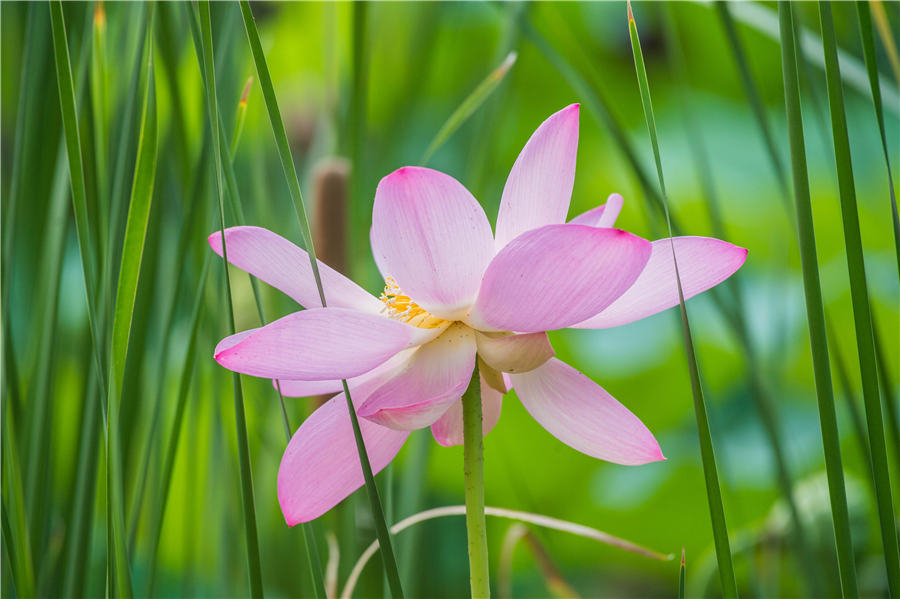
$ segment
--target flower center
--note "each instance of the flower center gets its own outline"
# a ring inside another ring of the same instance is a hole
[[[382,313],[393,319],[405,322],[413,326],[427,329],[436,328],[448,324],[448,321],[432,315],[412,301],[410,297],[404,294],[392,277],[385,277],[386,285],[379,299],[385,304]]]

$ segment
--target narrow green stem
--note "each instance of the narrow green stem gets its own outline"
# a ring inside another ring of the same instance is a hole
[[[464,476],[467,532],[471,593],[473,599],[485,599],[490,596],[489,569],[486,532],[483,469],[483,420],[478,367],[476,363],[470,383],[462,398],[463,410],[464,454]]]

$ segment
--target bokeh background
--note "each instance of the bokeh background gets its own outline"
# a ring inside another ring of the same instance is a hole
[[[331,262],[375,294],[383,287],[369,251],[368,230],[377,180],[400,166],[417,163],[454,108],[512,51],[518,58],[498,87],[428,162],[466,184],[494,222],[503,183],[519,151],[541,120],[570,103],[582,102],[578,163],[570,217],[599,204],[613,191],[626,197],[618,226],[654,240],[666,230],[634,165],[656,182],[629,43],[625,3],[270,3],[253,6],[317,241]],[[747,264],[736,274],[747,334],[742,338],[708,295],[688,301],[710,416],[740,588],[747,597],[835,595],[838,582],[789,180],[788,156],[776,14],[772,2],[729,6],[773,140],[771,154],[738,71],[719,8],[710,3],[635,3],[653,97],[673,216],[687,235],[719,235],[750,250]],[[221,261],[214,261],[203,289],[196,351],[157,553],[152,532],[162,510],[163,477],[188,347],[191,311],[217,211],[202,79],[190,30],[190,4],[159,3],[153,22],[159,149],[153,202],[139,284],[121,408],[125,501],[135,593],[144,595],[152,577],[156,596],[238,597],[248,592],[231,375],[212,361],[212,348],[227,332]],[[5,3],[0,7],[4,303],[4,428],[18,459],[38,595],[104,596],[107,546],[105,461],[81,264],[72,215],[48,12],[45,4]],[[710,597],[720,593],[679,314],[672,310],[622,328],[550,334],[558,355],[603,385],[653,430],[668,460],[638,468],[598,462],[560,443],[530,418],[511,392],[505,399],[501,421],[485,440],[486,504],[538,513],[594,527],[668,554],[686,550],[689,595]],[[866,597],[886,596],[886,582],[869,472],[854,417],[863,408],[815,4],[801,2],[795,10],[810,41],[801,72],[807,155],[860,588]],[[76,87],[89,199],[108,194],[108,223],[93,214],[114,249],[120,244],[134,165],[140,102],[133,108],[146,6],[106,2],[106,83],[91,85],[95,4],[66,1],[64,10]],[[886,173],[852,3],[837,3],[835,12],[868,278],[880,348],[888,422],[897,421],[900,305]],[[511,584],[514,597],[544,597],[574,589],[582,597],[669,597],[677,594],[678,560],[656,561],[564,533],[533,528],[534,537],[553,563],[553,577],[523,542],[513,554]],[[269,382],[243,377],[265,591],[268,596],[312,596],[301,531],[284,525],[274,483],[285,442],[278,399]],[[255,80],[246,99],[246,118],[233,160],[246,223],[269,228],[299,243],[301,239],[258,84]],[[413,435],[391,472],[378,475],[393,522],[420,509],[462,503],[462,450],[442,448],[423,430]],[[468,593],[464,520],[454,517],[421,524],[396,539],[408,595],[457,598]],[[255,72],[237,4],[212,4],[219,109],[230,141],[244,84]],[[375,532],[362,490],[315,524],[322,560],[334,554],[325,537],[337,539],[339,586]],[[877,38],[889,145],[896,166],[900,99],[882,38]],[[800,560],[779,482],[773,431],[798,508],[810,555]],[[3,593],[14,596],[10,565],[22,547],[7,528],[10,448],[4,443]],[[259,325],[247,276],[231,271],[238,330]],[[501,548],[511,522],[488,519],[493,581],[498,590]],[[291,300],[262,284],[265,312],[271,320],[296,309]],[[385,593],[378,556],[366,569],[356,596]],[[286,398],[291,426],[298,427],[317,400]],[[900,495],[899,439],[888,434],[895,498]],[[883,4],[894,41],[900,16],[897,3]],[[106,147],[107,170],[98,173],[96,151]]]

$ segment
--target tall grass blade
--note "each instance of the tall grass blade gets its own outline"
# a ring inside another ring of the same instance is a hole
[[[107,33],[106,14],[103,1],[99,0],[94,5],[90,77],[95,173],[95,185],[98,197],[98,241],[100,259],[108,246],[109,214],[108,129],[107,95],[108,91],[107,60]]]
[[[310,227],[297,176],[272,81],[261,44],[253,15],[248,0],[241,0],[240,7],[250,47],[282,166],[291,195],[295,211],[299,220],[301,233],[309,258],[323,309],[327,305],[321,281]],[[403,594],[398,571],[381,503],[353,404],[348,386],[344,380],[343,388],[353,429],[375,525],[381,545],[382,555],[392,594],[397,599],[401,599]]]
[[[111,375],[108,403],[108,496],[114,555],[115,588],[118,595],[132,596],[132,588],[125,523],[121,428],[119,417],[129,340],[131,336],[138,281],[142,263],[156,173],[158,142],[156,96],[152,44],[152,9],[148,17],[144,50],[141,122],[134,176],[130,197],[115,298],[111,345]]]
[[[210,17],[209,2],[205,1],[199,4],[199,17],[202,45],[204,80],[206,90],[207,114],[214,150],[215,175],[223,251],[223,264],[225,275],[226,310],[230,335],[235,333],[234,315],[225,239],[224,180],[222,169],[220,131]],[[236,372],[232,376],[242,498],[243,516],[247,549],[248,572],[251,596],[255,599],[263,597],[263,589],[255,506],[243,394],[240,377]]]
[[[725,516],[707,413],[694,347],[673,243],[671,247],[676,276],[685,346],[690,375],[707,492],[723,596],[733,598],[738,596]],[[628,24],[641,100],[655,161],[661,196],[667,219],[668,234],[672,238],[672,226],[669,217],[668,202],[648,81],[636,24],[628,2]]]
[[[685,550],[683,547],[680,565],[678,599],[685,599],[685,558]]]
[[[788,3],[780,1],[778,7],[781,32],[781,46],[785,99],[799,242],[811,348],[828,478],[833,521],[837,545],[843,595],[855,597],[858,593],[852,559],[852,549],[835,411],[822,295],[817,263],[815,235],[812,216],[800,101],[798,71],[792,10]]]
[[[484,103],[503,81],[517,59],[517,53],[513,51],[509,53],[500,65],[496,68],[465,98],[448,118],[434,137],[420,160],[420,165],[425,166],[432,156],[479,107]]]
[[[872,28],[872,19],[869,4],[866,0],[856,1],[858,21],[866,69],[871,92],[871,97],[880,136],[886,169],[891,208],[894,239],[898,273],[900,275],[900,215],[898,209],[892,172],[890,163],[889,150],[885,125],[877,59]]]
[[[830,1],[820,1],[819,11],[825,55],[826,75],[832,130],[853,311],[871,456],[875,480],[879,519],[889,586],[892,596],[900,596],[900,552],[893,510],[882,408],[878,385],[877,361],[863,252],[841,78]],[[844,585],[855,583],[848,523],[846,521],[846,546],[841,548],[839,536],[838,554],[840,559],[842,550],[846,552],[841,563],[841,574]]]

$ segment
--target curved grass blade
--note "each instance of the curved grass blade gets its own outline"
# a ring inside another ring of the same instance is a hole
[[[485,506],[485,516],[502,518],[534,525],[575,535],[651,559],[661,561],[673,560],[673,554],[666,555],[639,545],[597,529],[539,514],[490,506]],[[466,505],[452,505],[422,511],[400,521],[391,527],[391,533],[395,535],[419,523],[448,516],[466,516]],[[364,551],[355,564],[340,594],[340,599],[350,599],[360,576],[365,566],[378,550],[378,542],[377,538]]]
[[[301,234],[307,251],[323,309],[327,305],[321,281],[310,227],[297,176],[271,78],[261,44],[253,15],[248,0],[241,0],[240,7],[247,36],[282,165],[293,203],[300,225]],[[390,585],[392,594],[395,599],[402,599],[403,595],[400,579],[381,503],[355,410],[347,383],[343,381],[343,388],[348,405],[349,413],[375,525],[381,544],[383,560]]]
[[[246,117],[247,105],[247,100],[253,81],[252,75],[247,81],[242,92],[240,100],[238,105],[236,121],[230,146],[230,153],[232,157],[236,154],[237,149],[241,136]]]
[[[501,64],[490,73],[462,102],[448,118],[439,130],[431,142],[420,160],[420,165],[425,166],[433,155],[477,109],[481,106],[503,81],[511,68],[515,64],[518,54],[514,51],[508,54]]]
[[[858,21],[865,63],[871,94],[874,112],[879,129],[887,175],[891,209],[898,274],[900,274],[900,215],[898,211],[893,178],[890,162],[882,99],[876,53],[872,28],[872,19],[868,1],[863,0],[856,2]]]
[[[223,264],[225,275],[226,310],[230,335],[235,333],[235,325],[225,238],[224,187],[223,167],[219,120],[215,82],[215,72],[209,6],[209,2],[205,1],[199,4],[199,18],[201,41],[207,114],[214,150],[215,175],[223,251]],[[263,591],[255,503],[253,492],[252,475],[241,379],[237,373],[232,373],[237,440],[242,497],[243,516],[247,549],[248,571],[251,595],[254,599],[263,597]]]
[[[498,598],[503,599],[512,599],[512,564],[516,547],[523,541],[533,556],[550,597],[558,599],[580,599],[580,595],[564,578],[541,541],[526,525],[517,522],[510,526],[504,537],[498,571]]]
[[[116,290],[111,345],[111,372],[108,405],[108,478],[107,485],[116,594],[127,597],[133,595],[125,525],[124,492],[121,438],[119,416],[129,338],[130,340],[138,284],[155,182],[158,145],[156,96],[152,46],[152,25],[153,11],[149,12],[144,45],[144,68],[142,72],[142,101],[141,122],[134,176],[130,197]]]
[[[862,243],[839,64],[830,1],[821,1],[819,6],[826,70],[826,77],[845,243],[855,327],[871,456],[875,481],[877,505],[889,585],[892,597],[900,595],[900,554],[894,517],[882,409],[878,385],[877,362]],[[846,596],[848,584],[855,583],[852,547],[849,537],[849,522],[843,522],[845,531],[837,531],[837,514],[835,514],[836,535],[843,532],[845,547],[840,546],[842,539],[838,535],[841,576]],[[787,18],[792,17],[787,9]]]
[[[723,596],[736,599],[738,594],[731,553],[714,451],[703,392],[678,268],[674,245],[671,245],[676,276],[686,354],[689,367],[703,466]],[[667,219],[668,234],[672,238],[672,227],[669,215],[668,202],[648,81],[635,20],[628,1],[628,24],[641,100],[655,161],[661,196]]]

